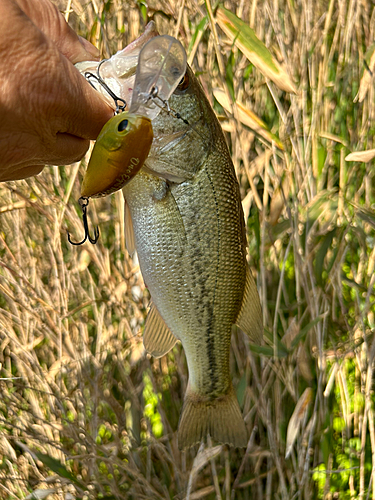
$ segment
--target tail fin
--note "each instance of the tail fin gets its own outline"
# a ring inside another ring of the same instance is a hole
[[[246,447],[248,441],[246,428],[233,387],[230,390],[227,394],[211,400],[199,396],[188,389],[186,395],[180,419],[178,433],[178,444],[180,449],[184,449],[199,443],[202,439],[206,439],[208,434],[216,441],[220,443],[225,443],[237,447]]]

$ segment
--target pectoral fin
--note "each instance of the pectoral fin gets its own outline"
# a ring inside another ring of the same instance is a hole
[[[254,279],[248,266],[246,266],[246,281],[242,305],[236,322],[237,326],[255,343],[262,343],[263,331],[262,310],[256,285]]]
[[[143,337],[144,347],[148,353],[157,358],[161,357],[167,353],[173,348],[177,341],[176,337],[172,333],[163,320],[153,303],[151,301],[151,307],[147,317]]]
[[[125,198],[125,209],[124,207],[125,213],[124,217],[125,233],[125,241],[126,247],[128,251],[131,256],[133,255],[136,249],[135,244],[135,238],[132,220],[129,206]]]

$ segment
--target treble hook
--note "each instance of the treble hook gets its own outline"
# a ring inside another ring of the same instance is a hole
[[[126,106],[127,104],[125,100],[117,96],[105,82],[100,75],[100,66],[109,59],[103,59],[99,64],[97,68],[97,73],[96,75],[90,72],[85,72],[84,75],[87,80],[96,91],[95,86],[90,82],[90,78],[94,78],[106,91],[110,95],[114,101],[116,106],[116,110],[115,113],[118,114],[121,112],[125,111]]]
[[[95,228],[94,233],[94,238],[93,238],[89,235],[89,231],[87,217],[87,207],[89,203],[89,199],[85,197],[80,197],[78,201],[81,207],[82,211],[82,216],[85,233],[84,239],[80,242],[74,242],[71,240],[69,232],[67,233],[68,235],[68,241],[73,245],[81,245],[88,239],[92,244],[96,244],[98,240],[99,236],[99,228],[97,227]]]

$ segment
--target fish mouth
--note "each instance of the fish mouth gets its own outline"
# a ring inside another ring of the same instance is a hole
[[[147,25],[144,32],[134,41],[108,59],[101,62],[100,67],[100,76],[112,91],[118,96],[125,100],[127,105],[125,110],[128,110],[132,97],[139,54],[142,49],[147,42],[154,37],[159,35],[154,21],[150,21]],[[84,75],[88,72],[97,75],[99,62],[95,61],[85,61],[75,64],[76,68]],[[103,87],[92,79],[90,81],[103,98],[110,106],[114,108],[114,103],[113,99]]]
[[[124,48],[106,60],[103,60],[100,64],[96,61],[89,61],[75,64],[80,72],[86,76],[88,71],[98,77],[98,66],[100,77],[115,95],[125,100],[126,104],[125,110],[128,111],[132,101],[133,91],[140,53],[143,47],[153,38],[159,35],[155,24],[152,20],[146,27],[144,32],[136,39]],[[202,135],[196,130],[203,119],[203,116],[190,124],[186,120],[177,127],[179,130],[169,131],[165,133],[163,127],[155,127],[152,147],[149,156],[149,162],[146,162],[143,168],[147,168],[156,175],[162,176],[162,172],[154,171],[150,167],[155,157],[165,156],[163,161],[167,161],[166,156],[183,141],[192,134],[198,133],[198,137]],[[90,79],[90,81],[103,98],[110,106],[114,108],[114,100],[104,87],[97,82],[95,78]],[[182,182],[182,178],[174,176],[172,180],[169,175],[168,179],[174,182]],[[177,120],[181,117],[171,110],[167,112]],[[152,125],[156,125],[155,118],[151,119]]]

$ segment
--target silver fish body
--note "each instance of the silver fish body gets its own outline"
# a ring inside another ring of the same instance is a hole
[[[143,277],[151,295],[152,303],[145,327],[144,342],[146,349],[155,356],[161,356],[170,350],[178,339],[182,342],[189,370],[189,382],[179,425],[179,447],[184,448],[192,445],[209,435],[217,441],[238,446],[247,446],[247,433],[230,378],[229,360],[232,325],[237,324],[256,342],[260,342],[262,335],[261,309],[257,290],[246,261],[246,235],[238,183],[221,128],[199,83],[189,67],[185,78],[170,99],[173,116],[162,112],[153,122],[154,140],[146,165],[123,190],[127,208],[131,216],[136,247]],[[176,117],[177,112],[183,119]]]

